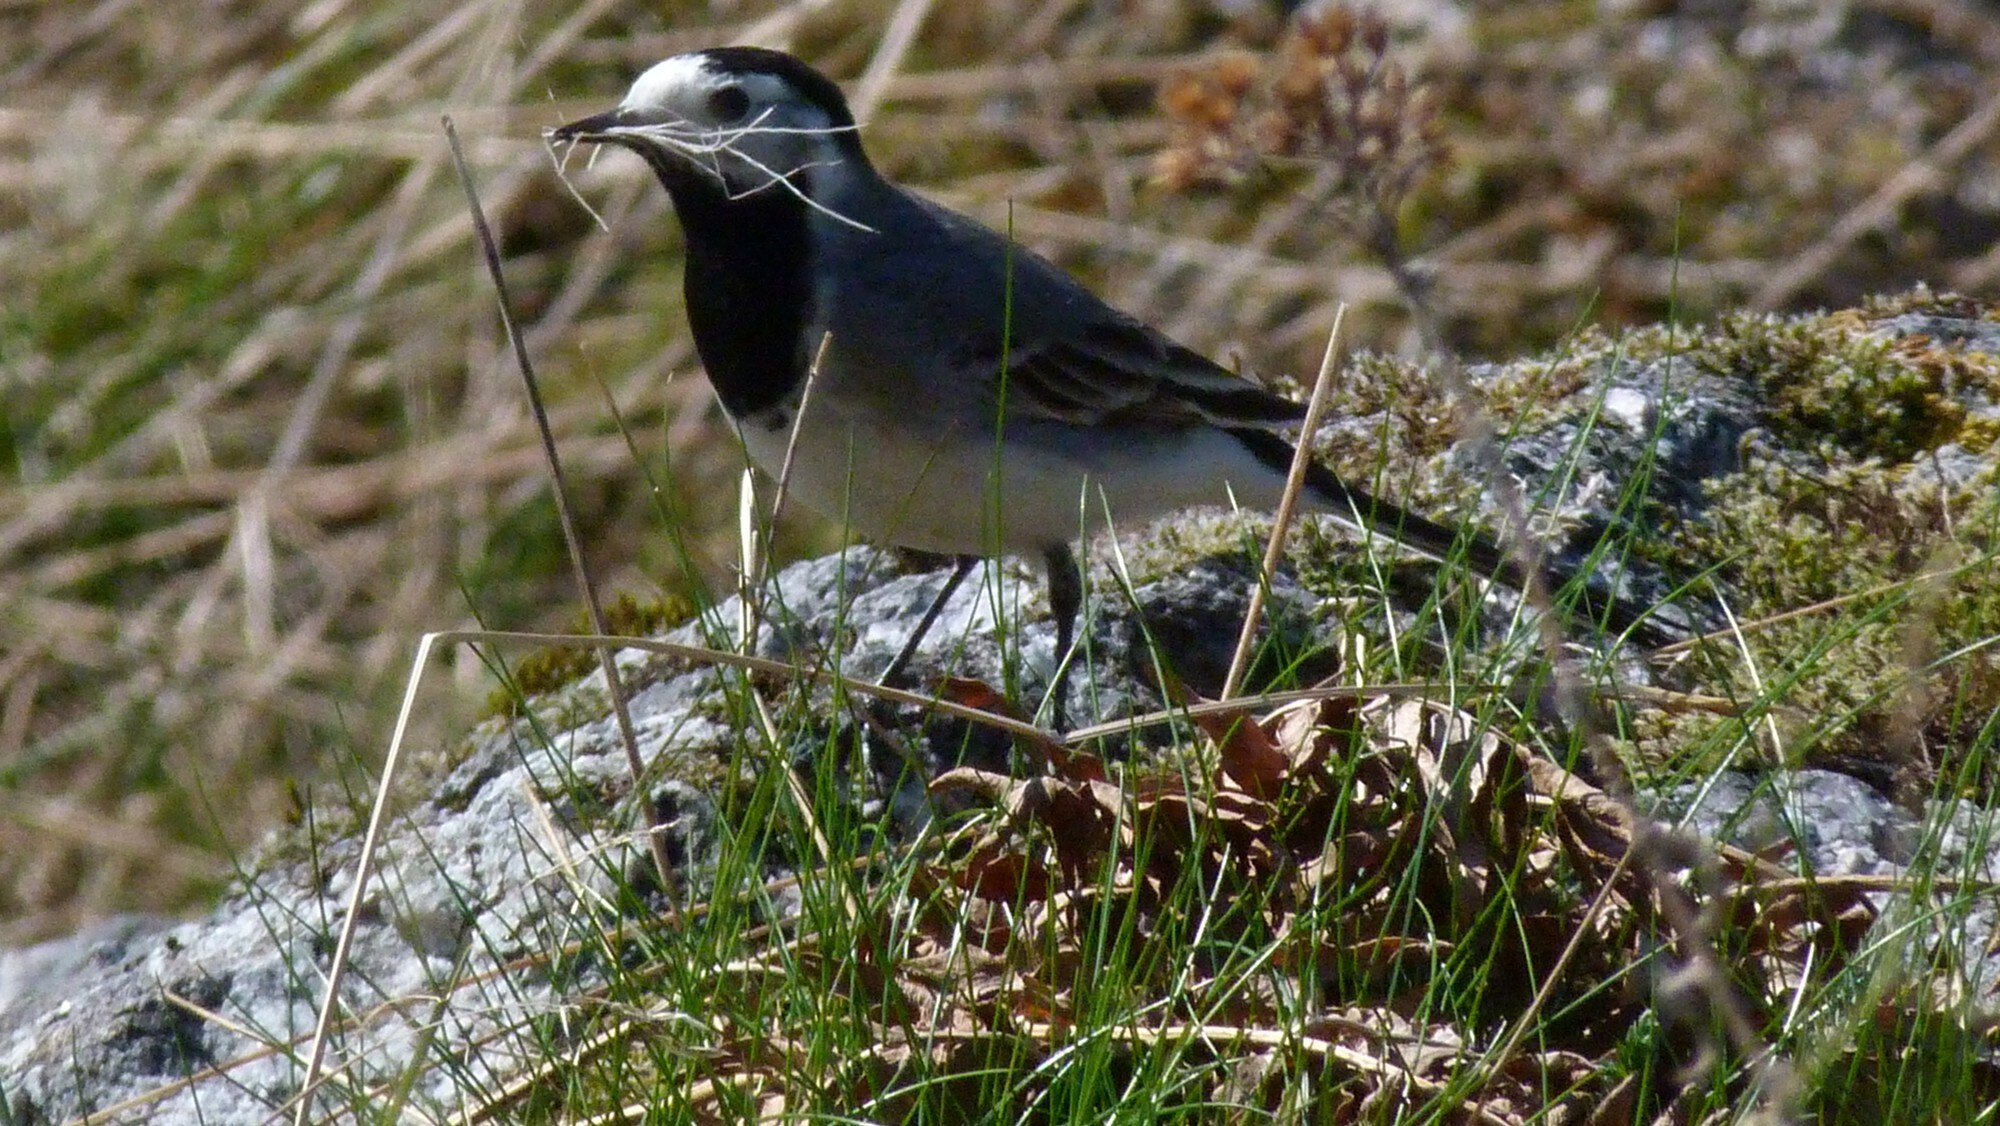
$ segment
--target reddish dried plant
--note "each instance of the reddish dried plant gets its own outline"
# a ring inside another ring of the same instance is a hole
[[[1392,216],[1419,176],[1445,159],[1438,98],[1430,88],[1412,82],[1403,66],[1388,56],[1390,33],[1384,19],[1367,10],[1333,4],[1296,17],[1275,49],[1267,55],[1233,54],[1204,69],[1170,79],[1161,92],[1161,107],[1173,125],[1173,141],[1156,161],[1156,180],[1173,190],[1240,181],[1253,171],[1275,164],[1314,162],[1336,172],[1336,193],[1378,216]]]

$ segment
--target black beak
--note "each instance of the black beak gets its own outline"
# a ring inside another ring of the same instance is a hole
[[[610,139],[607,135],[609,130],[620,125],[629,123],[623,110],[612,110],[563,125],[551,130],[548,135],[550,140],[565,142],[602,142]]]

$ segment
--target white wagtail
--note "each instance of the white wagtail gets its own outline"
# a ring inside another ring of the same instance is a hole
[[[668,191],[686,237],[685,300],[696,346],[716,394],[755,462],[775,476],[793,446],[788,489],[807,505],[876,541],[961,558],[952,586],[979,556],[1038,553],[1046,565],[1060,663],[1068,660],[1082,584],[1070,543],[1095,512],[1134,522],[1232,499],[1248,507],[1275,508],[1294,450],[1275,430],[1300,421],[1304,411],[1105,304],[1071,276],[997,232],[885,180],[869,161],[840,88],[794,56],[767,49],[729,46],[670,57],[641,74],[617,109],[551,130],[551,141],[615,144],[643,157]],[[1462,558],[1476,570],[1519,589],[1523,573],[1489,540],[1462,534],[1357,490],[1315,463],[1303,498],[1309,506],[1366,526],[1436,559]],[[1623,628],[1644,612],[1613,599],[1607,614]]]

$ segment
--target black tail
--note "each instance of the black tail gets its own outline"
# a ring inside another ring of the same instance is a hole
[[[1517,561],[1489,537],[1471,530],[1448,528],[1400,506],[1355,489],[1326,467],[1308,460],[1305,483],[1319,504],[1343,519],[1358,519],[1367,528],[1441,562],[1461,561],[1475,571],[1519,591],[1527,591],[1527,576]],[[1619,633],[1630,633],[1644,645],[1658,645],[1670,640],[1649,609],[1608,592],[1586,578],[1582,584],[1588,605],[1578,609],[1593,621],[1602,621]],[[1230,430],[1258,460],[1282,475],[1289,473],[1295,447],[1273,432],[1254,429]],[[1564,587],[1579,577],[1575,571],[1550,565],[1546,572],[1552,587]]]

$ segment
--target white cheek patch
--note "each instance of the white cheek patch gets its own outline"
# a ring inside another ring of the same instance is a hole
[[[620,108],[662,111],[670,108],[678,92],[712,85],[712,76],[706,59],[699,55],[685,54],[666,59],[649,68],[634,82]]]
[[[686,164],[712,176],[733,200],[771,190],[788,192],[811,209],[855,229],[873,233],[872,227],[830,208],[800,187],[799,177],[809,169],[832,168],[841,176],[853,175],[837,156],[812,140],[838,130],[829,125],[825,110],[802,101],[782,78],[764,73],[737,74],[717,69],[712,59],[698,53],[673,56],[652,66],[634,82],[619,108],[638,117],[634,124],[609,126],[604,133],[622,138],[641,138]],[[695,92],[712,91],[730,83],[740,85],[750,98],[750,119],[739,124],[707,124],[686,107],[700,104]]]

